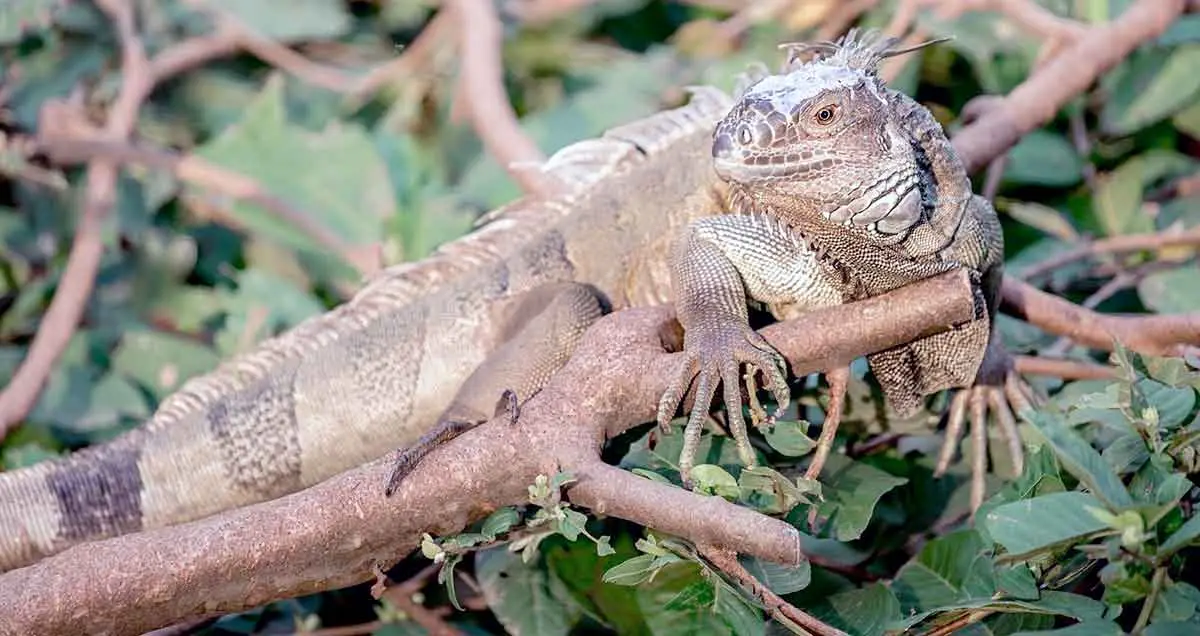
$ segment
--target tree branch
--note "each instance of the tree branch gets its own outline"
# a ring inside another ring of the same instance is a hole
[[[1108,71],[1143,43],[1159,36],[1184,10],[1184,0],[1138,0],[1111,22],[1093,27],[1005,97],[996,99],[983,116],[954,135],[953,144],[969,172],[975,172],[1018,142],[1022,136],[1048,122],[1069,101],[1092,85],[1100,75]]]
[[[546,159],[541,151],[520,127],[504,86],[501,52],[503,35],[501,24],[491,0],[448,0],[445,7],[456,14],[462,63],[458,83],[458,93],[467,98],[465,102],[473,128],[490,154],[528,194],[550,195],[561,187],[561,183],[538,168]]]
[[[605,437],[654,419],[657,402],[681,360],[663,350],[663,334],[672,324],[670,309],[657,307],[629,310],[605,317],[590,330],[574,356],[543,390],[526,403],[515,426],[502,417],[431,452],[389,500],[382,493],[392,467],[388,456],[291,495],[181,525],[131,534],[76,547],[0,577],[0,633],[139,633],[194,617],[240,611],[278,599],[351,585],[371,578],[377,562],[389,562],[413,550],[423,532],[440,535],[458,532],[499,506],[525,502],[527,485],[538,475],[567,469],[582,477],[567,493],[571,500],[722,548],[794,563],[801,550],[794,528],[737,506],[678,489],[658,489],[653,482],[598,466],[598,453]],[[864,301],[817,311],[761,331],[802,374],[849,362],[860,355],[904,343],[974,318],[973,296],[965,272],[956,271]],[[664,495],[681,505],[662,505]]]
[[[1111,351],[1114,340],[1142,354],[1168,356],[1183,356],[1200,352],[1200,313],[1136,316],[1101,314],[1042,291],[1020,280],[1005,276],[1002,287],[1002,307],[1009,313],[1054,334],[1068,337],[1083,345]]]

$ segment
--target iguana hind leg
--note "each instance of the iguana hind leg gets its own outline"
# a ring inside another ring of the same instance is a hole
[[[450,405],[443,412],[434,426],[412,445],[398,452],[393,471],[384,493],[389,497],[402,481],[430,451],[506,410],[515,422],[518,407],[544,386],[554,372],[563,366],[572,354],[586,329],[603,314],[603,306],[599,292],[587,285],[565,282],[544,285],[514,297],[496,312],[505,325],[502,336],[503,343],[464,382]]]
[[[1024,450],[1017,428],[1015,413],[1019,415],[1036,404],[1038,400],[1032,390],[1014,369],[1011,357],[1000,343],[998,334],[993,333],[987,354],[973,386],[959,390],[953,397],[948,411],[945,437],[935,469],[935,476],[941,477],[949,467],[961,440],[964,427],[969,420],[972,458],[970,496],[970,509],[973,515],[983,501],[985,494],[988,448],[986,426],[990,415],[994,416],[1011,458],[1013,477],[1019,477],[1024,467]]]

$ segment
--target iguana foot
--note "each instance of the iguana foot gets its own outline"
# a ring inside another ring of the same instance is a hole
[[[1024,450],[1017,427],[1014,411],[1018,414],[1033,407],[1037,400],[1028,384],[1010,367],[1005,372],[1001,384],[980,384],[958,391],[951,400],[945,437],[935,470],[935,476],[941,477],[948,468],[958,446],[969,413],[972,463],[971,470],[970,508],[972,516],[982,503],[985,493],[988,451],[986,426],[989,412],[994,415],[1002,438],[1008,446],[1015,478],[1023,472]]]
[[[393,465],[393,470],[385,490],[385,496],[390,497],[399,485],[417,466],[423,458],[433,450],[486,421],[481,418],[458,418],[445,416],[431,429],[424,434],[412,445],[399,451]],[[520,402],[515,391],[505,390],[496,405],[494,417],[507,416],[510,425],[517,423],[520,412]]]
[[[762,371],[766,377],[766,386],[777,400],[776,418],[786,409],[790,399],[786,378],[786,367],[782,356],[756,332],[746,325],[723,325],[713,328],[696,330],[685,335],[684,361],[677,376],[661,397],[657,414],[658,425],[666,433],[670,432],[670,420],[691,384],[696,380],[696,396],[684,433],[684,442],[679,461],[679,468],[684,486],[690,489],[692,485],[690,473],[698,446],[703,424],[715,396],[718,384],[723,385],[729,427],[742,463],[748,467],[756,464],[755,456],[749,440],[742,405],[740,368],[744,363]],[[753,381],[747,377],[747,388],[753,393]]]

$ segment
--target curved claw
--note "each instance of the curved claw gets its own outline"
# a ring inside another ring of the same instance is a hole
[[[769,389],[779,405],[773,417],[779,417],[786,409],[790,401],[783,358],[756,332],[746,326],[735,329],[714,330],[695,334],[694,341],[685,345],[685,360],[676,376],[661,397],[657,412],[657,424],[666,434],[671,431],[670,420],[691,383],[696,381],[696,396],[684,433],[684,443],[679,462],[679,469],[685,486],[691,488],[690,474],[704,421],[708,414],[719,385],[723,386],[722,396],[726,404],[729,428],[734,439],[740,459],[745,466],[755,466],[756,459],[749,440],[745,416],[742,411],[741,381],[745,379],[747,389],[753,396],[755,385],[752,372],[744,378],[741,371],[742,364],[765,374],[765,388]],[[752,397],[752,413],[755,402]],[[759,418],[755,415],[756,426]]]
[[[934,475],[940,477],[945,473],[959,445],[964,426],[969,418],[972,449],[971,509],[972,515],[984,501],[988,448],[986,426],[989,414],[994,415],[1001,438],[1005,442],[1011,458],[1014,479],[1022,474],[1024,467],[1024,450],[1017,427],[1017,419],[1039,402],[1029,385],[1013,370],[1006,373],[1002,386],[978,385],[958,391],[953,397],[949,408],[945,438],[939,454]]]

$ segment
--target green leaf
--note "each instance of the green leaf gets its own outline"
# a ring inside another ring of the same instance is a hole
[[[1200,138],[1200,100],[1194,104],[1176,113],[1172,119],[1173,125],[1179,130],[1185,134],[1195,138]]]
[[[19,76],[7,75],[4,79],[8,93],[6,108],[10,110],[15,125],[26,130],[39,130],[39,111],[49,98],[66,98],[84,82],[96,82],[110,57],[112,49],[109,44],[93,38],[80,38],[72,40],[60,41],[54,46],[47,46],[21,59]]]
[[[1150,452],[1141,436],[1131,432],[1117,436],[1102,453],[1102,457],[1113,469],[1118,474],[1125,474],[1136,471],[1150,458]]]
[[[1191,44],[1200,43],[1200,15],[1183,15],[1173,20],[1167,30],[1154,42],[1159,47],[1172,47],[1183,44]]]
[[[65,0],[7,0],[3,9],[0,13],[0,45],[8,45],[18,43],[26,34],[46,28],[51,24],[56,13],[66,4]]]
[[[963,530],[933,540],[926,544],[920,553],[901,568],[893,581],[892,588],[905,612],[928,610],[972,599],[990,599],[995,593],[996,584],[990,556],[991,550],[974,530]]]
[[[817,443],[805,434],[808,424],[807,422],[791,420],[778,421],[764,434],[768,443],[773,449],[786,456],[797,457],[807,455]]]
[[[1170,431],[1176,429],[1188,419],[1196,402],[1195,390],[1191,386],[1171,387],[1151,379],[1145,379],[1138,382],[1138,386],[1148,404],[1154,408],[1157,414],[1157,426],[1162,431]]]
[[[286,43],[308,40],[331,40],[346,34],[351,26],[350,15],[346,12],[343,4],[337,0],[209,0],[209,5],[216,9],[230,13],[259,36]]]
[[[1068,241],[1078,240],[1078,232],[1066,215],[1051,207],[1036,203],[1014,201],[1007,204],[1005,210],[1009,216],[1052,237]]]
[[[292,203],[311,224],[351,246],[367,246],[380,240],[384,220],[395,214],[396,206],[387,170],[367,133],[358,124],[334,123],[316,134],[287,122],[283,99],[283,84],[279,75],[272,75],[261,94],[246,110],[242,120],[196,150],[198,156],[252,178],[265,190]],[[236,202],[231,207],[238,221],[248,229],[292,248],[327,254],[329,249],[300,230],[293,221],[245,202]]]
[[[840,541],[852,541],[860,537],[870,521],[876,505],[881,497],[889,491],[908,482],[906,478],[897,477],[864,463],[851,461],[843,455],[831,454],[820,476],[826,501],[818,505],[818,515],[823,524],[832,523],[832,536]],[[799,514],[794,510],[792,515]]]
[[[520,522],[521,517],[515,508],[508,506],[498,509],[488,516],[482,525],[480,532],[491,540],[507,532],[515,525]]]
[[[590,617],[603,623],[617,633],[635,633],[644,624],[644,619],[637,607],[637,588],[606,583],[602,579],[606,565],[616,564],[623,558],[628,558],[634,554],[633,542],[627,533],[615,536],[615,548],[621,558],[600,556],[585,542],[552,541],[541,548],[546,564]]]
[[[763,466],[744,468],[738,476],[739,496],[742,502],[765,514],[781,514],[790,511],[800,502],[808,503],[820,496],[820,485],[816,483],[816,490],[807,488],[809,483],[802,480],[800,486],[774,469]]]
[[[1106,463],[1098,452],[1073,430],[1066,425],[1061,416],[1047,411],[1039,411],[1030,414],[1030,421],[1042,434],[1047,440],[1065,469],[1086,485],[1089,490],[1103,501],[1109,509],[1118,509],[1133,506],[1133,499],[1111,466]]]
[[[1157,598],[1155,606],[1153,619],[1155,623],[1173,621],[1195,621],[1200,628],[1200,617],[1196,611],[1200,601],[1200,590],[1188,583],[1181,581],[1173,581],[1166,584]]]
[[[1150,625],[1142,632],[1143,636],[1194,636],[1197,629],[1197,623],[1194,621],[1171,621],[1169,622],[1156,622]]]
[[[701,464],[693,467],[690,474],[695,483],[695,490],[702,493],[719,496],[732,501],[737,499],[740,493],[736,479],[721,467],[713,464]]]
[[[1103,568],[1100,574],[1100,580],[1104,583],[1103,602],[1113,605],[1122,605],[1139,601],[1146,597],[1151,589],[1151,583],[1147,572],[1142,567],[1131,567],[1124,563],[1112,561]]]
[[[1194,284],[1200,274],[1200,266],[1189,265],[1171,269],[1151,272],[1138,283],[1138,294],[1148,308],[1160,313],[1182,313],[1200,311],[1200,287]]]
[[[1154,231],[1152,217],[1140,213],[1143,190],[1147,186],[1168,175],[1189,170],[1191,162],[1188,158],[1173,152],[1152,150],[1127,160],[1112,172],[1101,177],[1094,201],[1096,219],[1105,235],[1111,236],[1132,233]]]
[[[735,591],[727,585],[721,584],[716,596],[716,609],[735,635],[742,636],[762,636],[765,632],[765,626],[761,611],[751,606]]]
[[[811,581],[811,564],[806,560],[802,561],[800,565],[793,567],[759,559],[751,556],[739,555],[739,560],[745,568],[770,590],[779,595],[786,595],[805,589]]]
[[[4,448],[0,456],[0,462],[6,470],[10,471],[29,466],[61,456],[60,454],[37,443],[25,443]]]
[[[649,115],[659,110],[662,78],[680,72],[670,48],[664,48],[638,58],[625,59],[607,66],[594,83],[568,96],[556,106],[526,116],[520,122],[521,128],[547,155],[572,143],[598,135],[606,130]],[[490,153],[483,153],[467,167],[461,181],[462,190],[488,207],[508,202],[521,193],[516,185]]]
[[[1117,90],[1135,92],[1127,99],[1113,99],[1106,103],[1100,118],[1102,128],[1107,134],[1118,135],[1130,134],[1166,118],[1182,108],[1191,104],[1200,88],[1200,75],[1194,71],[1200,64],[1200,46],[1185,45],[1177,48],[1151,74],[1141,73],[1129,73],[1125,75],[1134,81],[1118,83]]]
[[[629,559],[605,571],[603,578],[603,582],[619,585],[634,586],[646,581],[656,570],[656,555],[644,554]]]
[[[154,331],[140,330],[126,332],[113,355],[112,369],[139,383],[161,397],[178,389],[186,380],[215,368],[221,359],[210,347],[176,336]]]
[[[489,607],[508,632],[516,634],[566,635],[582,615],[581,609],[554,574],[538,564],[528,564],[503,546],[477,552],[475,559],[477,580]]]
[[[1073,185],[1081,180],[1083,163],[1071,143],[1061,136],[1042,129],[1038,129],[1028,134],[1015,146],[1010,150],[1009,160],[1004,172],[1004,179],[1015,183],[1052,187],[1064,187]]]
[[[1166,558],[1187,546],[1197,542],[1200,537],[1200,514],[1194,514],[1191,518],[1180,527],[1165,540],[1158,550],[1158,558],[1161,560]]]
[[[214,339],[221,354],[230,355],[244,352],[263,340],[298,324],[306,319],[323,313],[324,307],[313,295],[281,276],[258,267],[252,267],[240,272],[237,279],[238,286],[236,292],[220,294],[220,304],[227,312],[223,326]]]
[[[1018,564],[1008,567],[998,568],[996,574],[997,591],[1004,597],[1022,600],[1037,600],[1040,595],[1038,583],[1033,573],[1026,564]]]
[[[808,608],[811,614],[824,621],[851,634],[858,635],[881,635],[892,623],[900,620],[902,616],[900,603],[887,585],[879,583],[871,583],[860,588],[831,595],[819,601]]]
[[[655,636],[685,636],[693,634],[729,634],[734,631],[724,613],[731,610],[740,611],[733,607],[720,606],[720,611],[714,611],[714,606],[706,606],[698,602],[684,602],[686,598],[675,604],[678,609],[670,609],[666,606],[686,589],[693,589],[689,594],[698,593],[698,589],[694,587],[698,582],[711,586],[702,576],[700,566],[693,562],[676,562],[661,569],[655,577],[637,588],[638,606],[646,619],[646,632]],[[727,592],[714,590],[714,597],[718,598]],[[704,599],[699,596],[695,601]]]
[[[563,517],[557,524],[558,531],[569,541],[575,541],[580,535],[584,533],[587,520],[587,516],[577,511],[565,507],[562,511]]]
[[[1001,505],[989,512],[984,521],[993,540],[1000,544],[1012,555],[1025,555],[1071,541],[1077,541],[1093,533],[1105,530],[1109,527],[1088,510],[1101,507],[1101,502],[1090,494],[1072,491],[1051,494]]]
[[[1009,636],[1124,636],[1125,632],[1115,622],[1105,620],[1103,621],[1089,621],[1058,629],[1015,632]]]
[[[687,610],[692,610],[711,607],[716,600],[715,591],[712,584],[705,580],[698,580],[683,588],[680,592],[664,605],[664,609],[672,611]]]

